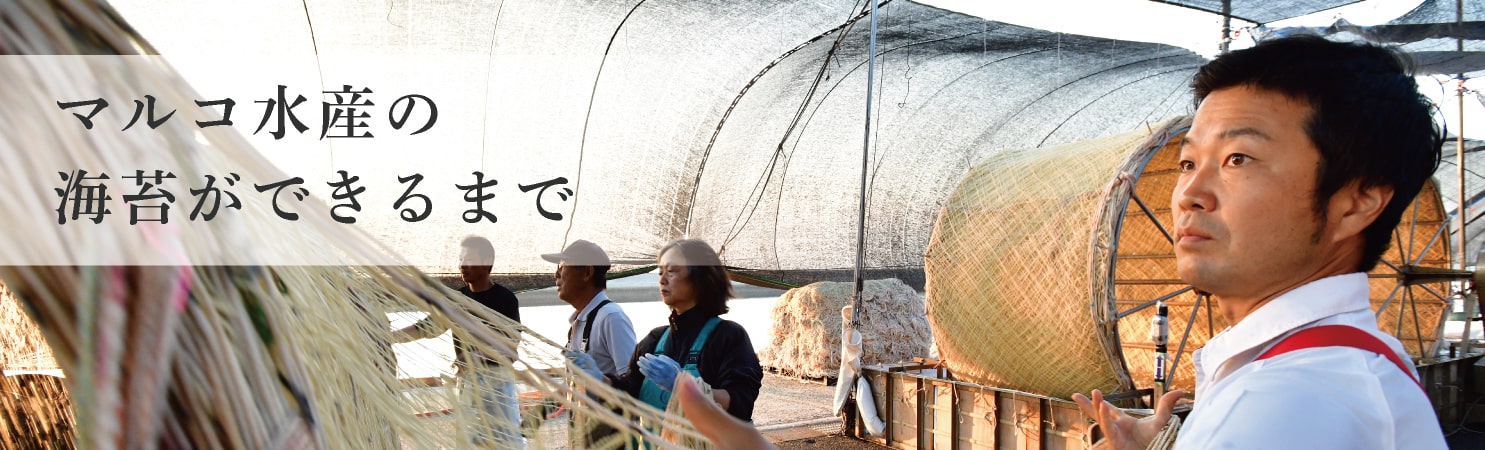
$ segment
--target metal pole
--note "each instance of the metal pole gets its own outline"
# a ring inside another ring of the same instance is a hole
[[[858,222],[854,284],[854,293],[852,299],[852,312],[849,325],[850,332],[859,333],[858,326],[860,322],[862,295],[864,284],[864,235],[867,201],[867,188],[871,127],[872,104],[876,47],[878,0],[870,0],[870,34],[869,39],[865,121],[858,212]],[[843,429],[849,434],[854,434],[856,421],[860,413],[855,407],[856,396],[854,386],[860,374],[854,374],[851,379],[846,379],[844,369],[842,379],[837,380],[837,398],[841,397],[841,390],[844,390],[843,421]],[[840,367],[845,368],[860,361],[846,361],[843,353]],[[848,334],[842,334],[842,344],[845,345]]]
[[[1459,268],[1464,269],[1467,265],[1465,248],[1467,243],[1466,224],[1466,195],[1464,171],[1464,142],[1463,137],[1464,109],[1463,105],[1465,88],[1462,74],[1456,90],[1458,105],[1459,129],[1456,133],[1456,142],[1457,172],[1459,185],[1457,213],[1459,234],[1456,247],[1459,257]],[[1465,321],[1463,330],[1461,355],[1468,355],[1471,348],[1470,334],[1472,321],[1476,308],[1475,296],[1464,294],[1463,298],[1465,303]]]
[[[1221,54],[1227,53],[1229,49],[1229,45],[1231,38],[1231,0],[1222,0],[1222,38],[1219,45],[1219,49]]]
[[[1463,132],[1464,124],[1464,74],[1460,73],[1458,77],[1456,93],[1458,106],[1459,129],[1456,133],[1457,153],[1458,198],[1457,207],[1458,238],[1457,245],[1459,268],[1464,269],[1467,263],[1465,250],[1467,241],[1466,226],[1466,204],[1464,144]],[[1471,348],[1470,330],[1475,308],[1474,296],[1464,294],[1465,308],[1465,321],[1463,330],[1461,355],[1467,356]],[[1462,0],[1456,0],[1456,24],[1462,24],[1463,11],[1462,6]],[[1462,39],[1456,38],[1457,50],[1463,52]]]
[[[876,51],[877,23],[877,0],[871,0],[870,37],[869,41],[866,108],[862,158],[859,207],[858,212],[858,237],[857,242],[854,281],[853,310],[851,319],[853,328],[859,323],[859,317],[861,313],[861,300],[864,284],[863,270],[864,264],[864,228],[866,216],[867,200],[867,188],[871,129],[872,101],[874,90],[874,71]]]
[[[1153,406],[1165,392],[1167,388],[1166,361],[1168,355],[1167,351],[1169,327],[1168,317],[1168,308],[1165,302],[1161,301],[1158,305],[1156,315],[1152,318],[1151,339],[1155,347],[1154,370],[1154,389],[1151,406]],[[1194,325],[1188,320],[1187,327],[1188,329]]]

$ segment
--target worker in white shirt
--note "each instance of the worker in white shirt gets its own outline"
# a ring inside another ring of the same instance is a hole
[[[1195,354],[1197,393],[1193,410],[1178,432],[1175,448],[1362,449],[1445,449],[1441,428],[1402,344],[1379,330],[1370,307],[1366,272],[1378,263],[1402,214],[1438,165],[1442,137],[1406,65],[1394,51],[1373,45],[1336,43],[1312,36],[1279,38],[1224,55],[1201,67],[1192,85],[1199,108],[1180,149],[1180,178],[1172,193],[1176,262],[1181,279],[1212,296],[1231,325]],[[1159,398],[1154,416],[1136,419],[1106,402],[1097,390],[1091,397],[1073,395],[1086,415],[1098,421],[1106,436],[1095,448],[1145,449],[1166,428],[1173,406],[1185,393],[1175,390]],[[681,377],[676,389],[693,424],[711,440],[735,448],[768,448],[773,445],[754,429],[711,406],[689,378]]]
[[[1212,338],[1193,358],[1197,375],[1194,408],[1177,433],[1175,448],[1445,449],[1441,427],[1401,343],[1380,331],[1370,305],[1367,275],[1388,247],[1401,215],[1437,167],[1442,143],[1429,100],[1420,95],[1405,62],[1394,51],[1374,45],[1334,42],[1310,35],[1267,40],[1252,48],[1224,54],[1200,68],[1192,84],[1198,109],[1179,151],[1179,179],[1171,195],[1177,268],[1182,280],[1209,294],[1232,326]],[[1160,398],[1154,416],[1137,420],[1102,399],[1100,391],[1074,397],[1086,414],[1098,421],[1107,437],[1097,446],[1144,449],[1166,425],[1180,390]]]
[[[596,244],[585,240],[575,240],[560,253],[541,255],[544,260],[558,264],[555,279],[558,297],[573,307],[574,311],[570,318],[566,356],[591,375],[600,380],[615,378],[627,370],[636,345],[636,337],[630,320],[621,307],[606,295],[606,275],[611,266],[611,261],[606,252]],[[574,446],[582,448],[610,448],[622,445],[624,441],[616,438],[605,439],[617,433],[613,428],[596,421],[574,420],[574,424],[582,422],[581,439]]]

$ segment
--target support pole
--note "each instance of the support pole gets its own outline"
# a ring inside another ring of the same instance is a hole
[[[1458,268],[1463,269],[1467,266],[1466,253],[1467,235],[1466,230],[1467,218],[1464,168],[1465,166],[1463,130],[1464,118],[1464,109],[1463,105],[1465,88],[1463,76],[1461,73],[1456,90],[1458,105],[1459,129],[1456,134],[1457,175],[1459,184],[1457,214],[1458,233],[1456,246],[1459,264]],[[1465,305],[1465,321],[1463,330],[1461,354],[1467,356],[1472,348],[1470,336],[1472,322],[1476,309],[1476,296],[1467,294],[1463,288],[1461,292]]]
[[[1467,243],[1466,222],[1466,205],[1464,139],[1464,113],[1465,75],[1460,73],[1457,80],[1456,97],[1458,109],[1459,129],[1456,133],[1458,190],[1458,200],[1456,209],[1458,228],[1457,250],[1459,264],[1458,269],[1464,269],[1467,265],[1465,248]],[[1463,329],[1461,356],[1468,356],[1471,349],[1471,326],[1476,307],[1476,297],[1462,291],[1465,304],[1465,321]],[[1456,24],[1462,24],[1463,13],[1462,0],[1456,0]],[[1463,51],[1462,39],[1456,38],[1457,51]]]
[[[1229,50],[1229,44],[1231,40],[1231,0],[1222,0],[1222,19],[1221,40],[1219,44],[1219,48],[1220,54],[1226,54]]]
[[[874,91],[874,74],[876,50],[877,22],[877,0],[871,0],[870,29],[868,60],[866,107],[861,174],[858,211],[858,222],[854,284],[852,326],[859,324],[859,317],[861,313],[861,298],[864,286],[864,230],[866,217],[869,158],[871,132],[872,102]]]
[[[871,132],[872,102],[874,91],[874,76],[876,49],[878,0],[870,0],[870,28],[866,98],[866,106],[858,212],[858,222],[854,282],[854,292],[851,303],[850,317],[843,320],[842,341],[843,348],[840,374],[835,399],[837,413],[843,410],[844,430],[854,431],[856,417],[863,413],[854,407],[857,400],[854,388],[860,375],[860,357],[859,346],[855,352],[843,347],[853,341],[859,343],[860,339],[859,325],[862,306],[862,295],[864,284],[864,249],[867,200],[867,189]],[[877,420],[874,416],[868,420]]]

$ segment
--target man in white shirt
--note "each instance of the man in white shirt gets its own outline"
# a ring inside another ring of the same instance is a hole
[[[1397,340],[1379,331],[1370,305],[1367,275],[1387,248],[1399,218],[1437,166],[1442,141],[1428,103],[1396,54],[1378,46],[1331,42],[1311,35],[1265,41],[1253,48],[1222,55],[1200,69],[1192,84],[1199,107],[1179,153],[1180,177],[1172,193],[1176,264],[1182,280],[1211,295],[1231,325],[1195,353],[1197,403],[1177,434],[1176,448],[1333,448],[1342,449],[1445,448],[1441,428],[1405,351]],[[1183,393],[1175,391],[1159,399],[1154,417],[1136,420],[1105,401],[1097,390],[1091,398],[1073,395],[1086,414],[1098,420],[1108,438],[1098,444],[1114,448],[1145,448],[1167,423],[1172,406]]]
[[[1211,296],[1232,325],[1196,352],[1197,404],[1177,434],[1176,448],[1309,449],[1445,449],[1441,428],[1400,342],[1379,331],[1369,304],[1366,272],[1378,263],[1402,214],[1437,167],[1442,139],[1430,113],[1431,107],[1395,53],[1378,46],[1334,43],[1311,35],[1265,41],[1253,48],[1224,54],[1200,69],[1192,84],[1199,107],[1180,151],[1180,177],[1172,193],[1176,262],[1180,278]],[[1162,432],[1182,391],[1172,391],[1157,401],[1156,415],[1137,420],[1102,399],[1099,390],[1090,399],[1077,393],[1073,396],[1088,417],[1097,419],[1106,436],[1095,448],[1144,449]],[[677,389],[691,422],[713,442],[727,442],[730,448],[771,448],[759,432],[710,405],[688,377],[681,377]],[[1375,342],[1375,350],[1352,347]]]
[[[576,309],[569,319],[570,327],[566,349],[586,353],[594,359],[600,372],[606,376],[616,376],[627,369],[636,344],[636,339],[631,322],[622,309],[606,295],[606,274],[612,264],[605,251],[596,244],[585,240],[576,240],[561,253],[543,254],[542,259],[559,264],[555,275],[558,297]]]
[[[542,259],[559,264],[555,274],[558,297],[576,309],[569,319],[570,327],[566,355],[596,378],[613,378],[627,370],[636,346],[636,339],[631,322],[620,306],[606,295],[606,274],[612,263],[602,247],[585,240],[576,240],[560,253],[543,254]],[[614,430],[606,425],[595,424],[585,433],[586,439],[580,447],[593,448],[604,437],[613,434]]]

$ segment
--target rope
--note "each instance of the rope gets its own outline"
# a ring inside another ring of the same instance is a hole
[[[731,280],[755,286],[768,288],[781,289],[794,289],[804,286],[798,284],[754,274],[746,273],[744,269],[728,266],[726,269]]]
[[[1175,415],[1171,415],[1169,421],[1165,427],[1160,430],[1147,448],[1147,450],[1165,450],[1173,448],[1177,437],[1177,433],[1181,425],[1181,421],[1179,417]]]
[[[619,279],[642,274],[650,272],[656,269],[657,265],[649,265],[623,271],[607,273],[605,277],[608,280],[612,280]]]

